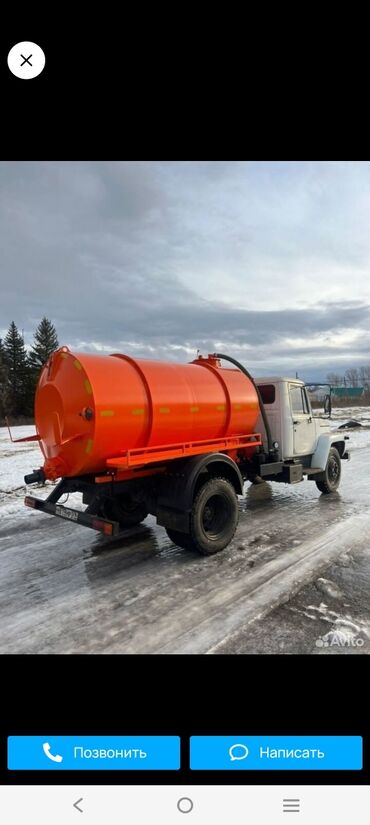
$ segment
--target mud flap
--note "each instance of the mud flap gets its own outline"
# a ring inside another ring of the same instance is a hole
[[[159,506],[157,510],[157,524],[182,533],[189,533],[189,527],[190,523],[189,512],[175,508]]]

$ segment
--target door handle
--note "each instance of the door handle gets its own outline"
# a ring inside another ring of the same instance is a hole
[[[301,421],[293,420],[293,424],[296,425],[302,424],[301,423]]]

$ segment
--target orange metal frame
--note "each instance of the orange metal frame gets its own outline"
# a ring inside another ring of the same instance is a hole
[[[115,468],[119,470],[129,470],[129,469],[163,461],[211,452],[226,452],[234,450],[246,450],[257,447],[262,445],[261,434],[251,434],[228,437],[221,439],[216,439],[159,446],[148,448],[139,448],[126,451],[120,456],[109,459],[106,462],[108,468]]]

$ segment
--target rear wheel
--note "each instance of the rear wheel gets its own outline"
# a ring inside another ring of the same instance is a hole
[[[212,555],[224,549],[230,542],[236,530],[239,516],[238,501],[233,485],[227,480],[223,478],[212,478],[203,485],[195,497],[192,508],[190,520],[190,533],[187,534],[168,529],[167,533],[171,541],[188,550],[194,550],[204,555]]]
[[[142,522],[148,516],[148,511],[144,503],[135,501],[126,495],[122,495],[112,498],[106,499],[102,507],[104,517],[111,520],[118,521],[121,527],[129,527],[134,526]]]
[[[338,450],[334,447],[332,447],[329,452],[328,459],[323,479],[315,482],[318,489],[325,494],[329,494],[336,491],[339,486],[341,477],[341,459]]]
[[[192,540],[190,535],[168,528],[165,529],[169,538],[174,544],[184,549],[188,550],[195,549],[192,544]]]
[[[238,523],[239,516],[238,499],[233,485],[226,478],[213,478],[204,484],[199,491],[194,501],[191,514],[190,533],[193,545],[198,552],[205,555],[211,555],[221,551],[229,544],[233,537]]]

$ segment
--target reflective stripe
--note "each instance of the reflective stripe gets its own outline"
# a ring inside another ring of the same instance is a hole
[[[192,413],[199,412],[199,407],[197,406],[193,406],[190,408],[190,412]]]
[[[81,371],[82,370],[82,366],[80,362],[77,360],[75,360],[74,362],[74,366],[77,367],[75,368]]]
[[[167,407],[160,407],[159,410],[160,413],[169,413],[170,411],[171,410]]]
[[[85,453],[90,453],[92,449],[93,444],[93,440],[92,439],[88,439],[87,444],[85,449]]]
[[[90,383],[87,379],[84,381],[84,385],[87,393],[90,395],[92,394],[92,388]]]
[[[100,412],[100,415],[103,417],[110,417],[114,415],[114,411],[112,410],[104,410]]]
[[[219,411],[224,411],[225,409],[225,405],[223,404],[219,405],[217,405],[216,409]]]
[[[133,415],[143,415],[144,413],[144,408],[136,408],[138,409],[133,409],[132,412]]]

